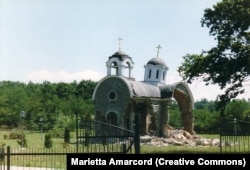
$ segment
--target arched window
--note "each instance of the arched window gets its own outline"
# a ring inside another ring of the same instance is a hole
[[[118,66],[116,62],[113,62],[111,65],[111,75],[118,75]]]
[[[107,118],[108,124],[109,124],[113,125],[118,126],[118,118],[115,112],[109,112],[107,116]]]
[[[165,70],[163,73],[162,80],[166,79],[165,78]]]
[[[126,74],[123,76],[127,77],[131,77],[131,70],[132,72],[131,64],[128,62],[126,62],[126,67],[125,65],[126,70],[124,71],[127,71],[123,74]]]
[[[151,78],[151,69],[149,70],[149,74],[148,78]]]
[[[157,70],[156,77],[157,80],[159,76],[159,70]]]

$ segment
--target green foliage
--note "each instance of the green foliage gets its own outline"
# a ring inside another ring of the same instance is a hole
[[[233,100],[228,104],[227,105],[225,111],[225,116],[228,118],[232,118],[230,119],[236,118],[242,120],[246,119],[247,116],[248,118],[248,114],[244,111],[246,111],[250,109],[250,103],[245,100],[235,100],[237,99]],[[249,115],[250,117],[250,114]]]
[[[22,134],[18,137],[20,138],[16,140],[20,147],[25,148],[27,148],[27,142],[26,135],[24,134]]]
[[[56,126],[62,128],[69,127],[72,131],[75,126],[75,115],[77,112],[79,116],[84,117],[91,117],[94,112],[94,106],[91,99],[94,88],[95,88],[96,82],[82,80],[80,83],[75,82],[69,83],[51,83],[45,80],[42,84],[29,82],[28,84],[18,82],[4,81],[0,82],[0,121],[1,127],[14,128],[18,127],[20,123],[20,111],[23,110],[26,112],[25,118],[23,120],[25,126],[27,130],[40,130],[40,123],[39,119],[43,116],[43,129],[46,133],[51,130]]]
[[[8,137],[8,139],[20,139],[21,138],[21,134],[20,133],[13,131],[15,132],[11,132]]]
[[[175,128],[179,128],[178,129],[182,128],[181,116],[181,112],[179,110],[175,109],[170,109],[169,112],[169,125]]]
[[[45,138],[44,145],[45,148],[51,148],[53,144],[53,142],[51,138],[51,135],[49,134],[45,134]]]
[[[194,126],[194,130],[198,133],[217,133],[219,132],[220,114],[217,112],[209,112],[208,110],[204,109],[197,109],[193,111],[194,117],[195,115]]]
[[[244,111],[243,114],[243,120],[249,121],[250,123],[250,109],[248,109]]]
[[[188,54],[183,57],[184,61],[178,69],[180,76],[189,83],[197,79],[201,78],[207,85],[212,84],[218,84],[221,89],[225,89],[225,93],[218,96],[216,103],[216,110],[224,114],[225,107],[230,100],[237,97],[239,94],[244,93],[243,84],[249,77],[250,71],[249,67],[250,45],[249,46],[250,38],[249,26],[250,24],[250,15],[249,0],[224,0],[214,5],[212,9],[206,9],[201,21],[202,27],[205,26],[210,29],[209,34],[217,39],[217,46],[210,49],[211,50],[204,51],[200,54]]]
[[[62,127],[60,127],[56,125],[57,126],[52,127],[54,128],[48,131],[50,132],[48,132],[51,137],[56,138],[63,138],[64,134],[64,128]]]
[[[209,111],[210,112],[214,112],[215,110],[215,103],[212,101],[208,101],[208,100],[204,98],[204,99],[199,100],[201,101],[196,101],[194,104],[195,109],[205,109]]]
[[[70,132],[68,128],[65,128],[64,135],[64,142],[69,143],[70,143]]]

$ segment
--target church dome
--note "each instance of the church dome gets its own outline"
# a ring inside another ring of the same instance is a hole
[[[115,52],[113,55],[126,55],[126,53],[125,52],[120,50],[120,51]]]
[[[164,67],[167,67],[165,62],[160,58],[158,57],[156,57],[151,59],[146,63],[149,64],[156,65],[160,65]]]
[[[130,56],[128,55],[123,51],[119,51],[115,52],[111,57],[110,55],[109,59],[113,58],[117,58],[121,61],[123,61],[128,58],[128,59],[132,60]]]

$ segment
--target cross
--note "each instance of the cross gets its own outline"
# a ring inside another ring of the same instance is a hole
[[[155,48],[158,48],[157,53],[157,58],[159,56],[159,52],[160,48],[163,48],[159,45]]]
[[[121,42],[122,38],[120,37],[118,38],[119,44],[119,51],[121,51]]]

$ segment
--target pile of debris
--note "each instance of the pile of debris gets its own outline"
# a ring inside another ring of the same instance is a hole
[[[141,139],[141,144],[159,146],[165,146],[174,145],[179,146],[183,145],[192,146],[220,146],[220,140],[216,138],[212,139],[208,139],[204,138],[199,135],[192,135],[188,132],[183,130],[174,129],[168,131],[168,137],[166,138],[158,138],[160,137],[145,135],[147,136],[141,136],[140,141]]]

